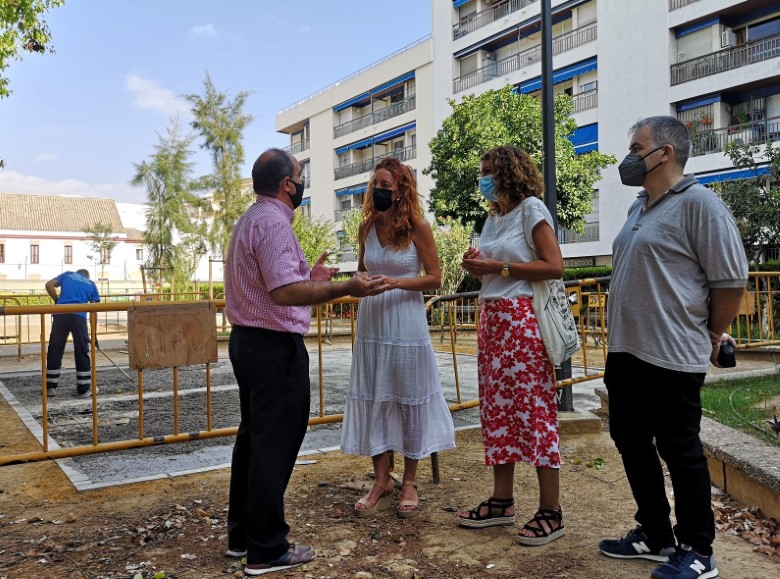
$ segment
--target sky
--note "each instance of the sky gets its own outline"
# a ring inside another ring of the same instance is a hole
[[[276,112],[427,35],[431,28],[431,0],[333,0],[68,0],[45,16],[53,36],[54,54],[26,54],[21,62],[13,62],[5,72],[13,93],[0,101],[0,156],[7,166],[0,173],[0,192],[115,198],[116,202],[143,203],[147,199],[144,188],[130,186],[135,164],[147,160],[177,114],[180,126],[188,131],[192,118],[183,94],[200,93],[207,70],[217,90],[233,97],[242,91],[250,92],[244,111],[255,118],[244,131],[245,162],[242,176],[250,176],[253,160],[267,147],[289,145],[288,137],[275,131]],[[211,173],[211,160],[195,138],[193,176]]]

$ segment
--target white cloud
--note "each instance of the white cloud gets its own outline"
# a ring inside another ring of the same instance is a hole
[[[58,155],[54,153],[41,153],[35,157],[35,162],[46,162],[55,161],[59,159]]]
[[[218,36],[218,31],[216,27],[212,24],[205,24],[192,27],[190,31],[190,35],[195,38],[211,37],[212,38]]]
[[[145,201],[145,195],[142,188],[134,188],[127,184],[119,183],[91,183],[75,179],[67,179],[55,181],[23,174],[12,171],[1,171],[0,176],[0,192],[11,193],[50,195],[70,195],[75,196],[113,198],[117,201],[132,203],[141,203]]]
[[[160,113],[171,116],[178,115],[183,118],[187,117],[189,113],[189,109],[186,102],[175,94],[172,90],[158,85],[155,81],[147,79],[135,74],[126,74],[125,79],[126,89],[134,95],[133,105],[139,108],[153,110]]]

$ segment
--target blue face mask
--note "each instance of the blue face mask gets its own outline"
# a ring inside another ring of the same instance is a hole
[[[479,178],[479,189],[487,201],[497,202],[495,194],[496,188],[494,180],[492,175],[488,175]]]

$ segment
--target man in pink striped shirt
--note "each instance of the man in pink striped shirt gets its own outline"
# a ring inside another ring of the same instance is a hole
[[[312,305],[347,295],[359,297],[380,293],[386,288],[361,271],[347,281],[332,282],[331,278],[339,269],[325,266],[326,253],[310,269],[292,229],[294,210],[302,201],[304,187],[299,163],[292,155],[279,149],[269,149],[258,158],[252,169],[253,187],[258,199],[237,222],[230,244],[225,269],[225,288],[228,318],[232,325],[229,346],[229,355],[239,389],[241,419],[233,451],[228,518],[228,557],[247,557],[245,573],[251,576],[287,568],[310,561],[315,555],[313,547],[290,544],[286,537],[290,528],[285,522],[283,497],[308,424],[310,400],[309,360],[303,337],[310,325]]]

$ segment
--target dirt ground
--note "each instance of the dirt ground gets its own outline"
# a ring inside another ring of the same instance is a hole
[[[478,530],[459,529],[455,523],[456,512],[489,496],[491,485],[490,471],[484,467],[479,430],[459,432],[457,449],[440,454],[441,484],[431,484],[430,460],[420,464],[421,515],[402,522],[391,509],[374,518],[355,518],[351,504],[370,486],[370,461],[333,452],[315,457],[317,463],[297,465],[288,490],[286,512],[293,540],[315,546],[318,557],[306,566],[273,575],[303,579],[353,578],[556,578],[611,579],[649,576],[654,563],[607,559],[597,552],[599,538],[620,535],[633,525],[633,504],[622,466],[607,433],[563,438],[562,499],[567,535],[549,546],[535,548],[521,547],[515,540],[516,529],[507,527]],[[218,578],[243,576],[241,564],[225,558],[228,470],[77,493],[54,462],[0,467],[0,579],[59,578]],[[715,550],[722,577],[744,579],[780,575],[780,560],[755,551],[751,543],[735,535],[733,530],[718,534]],[[37,444],[5,402],[0,400],[0,445],[24,451],[36,449]],[[519,523],[532,515],[537,501],[533,470],[519,465],[515,485]]]

